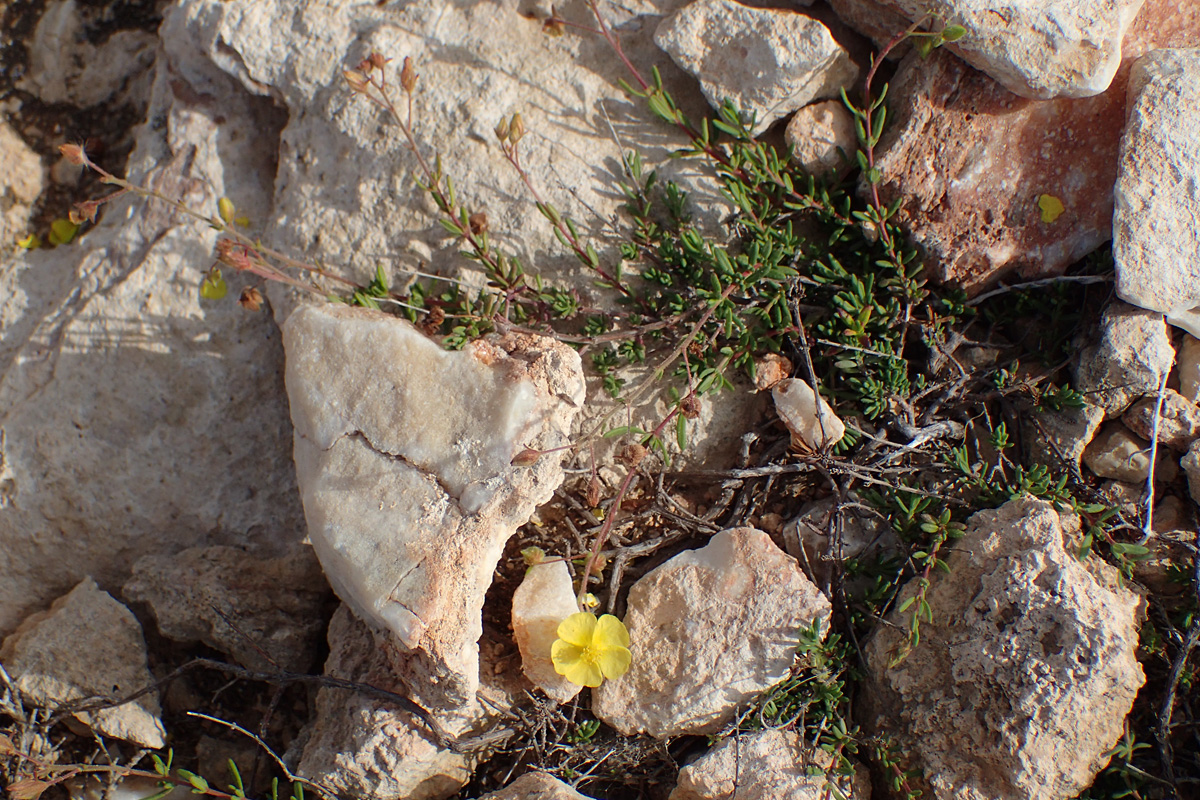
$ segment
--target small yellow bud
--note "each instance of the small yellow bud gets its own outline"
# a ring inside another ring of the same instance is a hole
[[[519,112],[515,112],[512,116],[509,126],[509,141],[515,146],[525,134],[523,121]]]
[[[218,202],[218,210],[220,218],[227,224],[232,223],[236,212],[233,202],[226,197],[222,197]]]
[[[508,138],[509,132],[509,125],[508,120],[502,119],[497,125],[494,130],[494,132],[498,140],[502,142]]]

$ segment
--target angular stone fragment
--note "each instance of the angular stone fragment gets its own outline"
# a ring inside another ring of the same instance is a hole
[[[802,573],[794,559],[779,550],[765,533],[749,528],[736,528],[716,534],[704,548],[679,554],[631,586],[625,620],[631,637],[632,665],[623,678],[607,681],[593,693],[595,715],[625,735],[644,732],[658,738],[715,731],[732,717],[738,706],[785,676],[792,665],[800,630],[818,621],[824,634],[828,629],[830,603]]]
[[[1083,461],[1093,473],[1101,477],[1129,483],[1144,483],[1149,473],[1151,444],[1147,441],[1137,436],[1119,423],[1106,424],[1084,451]],[[1178,473],[1178,469],[1167,447],[1160,447],[1157,452],[1155,482],[1171,482]]]
[[[1181,460],[1180,464],[1186,475],[1190,495],[1195,503],[1200,504],[1200,440],[1196,440]]]
[[[1173,390],[1167,388],[1163,394],[1163,401],[1158,414],[1157,438],[1159,443],[1181,452],[1186,450],[1194,439],[1200,436],[1200,407]],[[1159,403],[1157,397],[1147,397],[1135,403],[1121,418],[1127,428],[1148,441],[1154,439],[1155,413]]]
[[[829,797],[842,797],[848,800],[869,800],[871,793],[869,772],[863,767],[857,765],[853,776],[828,775],[834,759],[827,751],[811,748],[794,730],[772,729],[754,733],[730,736],[680,771],[677,785],[668,800],[825,800]],[[838,788],[836,793],[828,789],[831,783]]]
[[[45,172],[39,155],[31,149],[10,125],[0,117],[0,163],[7,165],[0,177],[0,244],[6,253],[18,238],[24,236],[26,227],[33,205],[41,194],[45,179]]]
[[[880,552],[896,545],[895,534],[890,525],[878,516],[864,511],[859,497],[851,492],[844,507],[838,510],[839,498],[833,496],[807,504],[801,508],[799,516],[784,527],[783,536],[787,552],[798,559],[819,586],[827,591],[839,556],[843,563],[852,559],[868,564]],[[859,587],[859,583],[868,584],[873,580],[868,573],[846,583],[849,591]]]
[[[1056,469],[1064,467],[1074,473],[1078,473],[1081,459],[1086,448],[1105,419],[1104,409],[1086,402],[1082,408],[1065,408],[1059,411],[1034,409],[1026,415],[1026,423],[1022,428],[1024,449],[1031,463],[1049,466]]]
[[[1149,553],[1132,562],[1133,578],[1159,598],[1178,597],[1188,592],[1190,581],[1181,579],[1180,564],[1190,564],[1197,542],[1197,529],[1194,515],[1189,504],[1175,496],[1165,496],[1154,506],[1152,533],[1143,543]]]
[[[793,447],[811,451],[823,451],[842,439],[845,433],[845,425],[837,416],[824,398],[818,396],[806,382],[796,379],[786,379],[774,385],[772,393],[777,413],[790,432]]]
[[[531,772],[523,775],[501,790],[482,796],[479,800],[591,800],[588,796],[579,793],[563,782],[544,772]]]
[[[1083,348],[1075,369],[1075,388],[1086,396],[1088,401],[1103,408],[1108,419],[1118,416],[1136,400],[1146,395],[1156,395],[1163,377],[1170,372],[1175,356],[1167,326],[1161,315],[1120,303],[1113,303],[1102,314],[1099,343]]]
[[[572,683],[555,671],[551,658],[551,648],[557,637],[557,626],[566,618],[579,610],[569,571],[565,562],[560,560],[531,566],[512,598],[512,623],[514,636],[521,654],[523,672],[530,681],[559,703],[565,703],[578,694],[582,686]]]
[[[129,610],[99,588],[91,578],[86,578],[68,594],[56,600],[48,611],[32,615],[0,645],[0,661],[28,703],[52,709],[68,702],[85,698],[116,699],[145,688],[155,681],[148,668],[145,642],[140,625]],[[157,692],[152,692],[124,705],[73,715],[99,734],[126,740],[148,748],[162,748],[166,742]]]
[[[1177,352],[1176,365],[1180,394],[1189,401],[1200,404],[1200,339],[1188,334],[1184,334]]]
[[[1121,144],[1116,183],[1113,244],[1118,296],[1135,305],[1173,316],[1200,311],[1200,227],[1197,223],[1197,187],[1200,183],[1200,49],[1166,49],[1153,51],[1135,61],[1129,78],[1127,120]],[[1200,336],[1200,324],[1188,329],[1195,336]]]
[[[655,41],[679,66],[696,76],[709,103],[716,109],[729,99],[739,111],[756,115],[755,134],[765,131],[773,122],[812,101],[837,96],[841,88],[850,88],[859,74],[848,53],[832,37],[826,27],[816,20],[791,10],[752,8],[730,0],[696,0],[662,21],[655,34]]]
[[[888,666],[908,639],[907,615],[893,612],[866,643],[869,725],[892,735],[921,770],[937,800],[1062,800],[1091,785],[1097,773],[1107,764],[1144,676],[1137,659],[1140,598],[1122,584],[1116,570],[1093,557],[1081,563],[1063,537],[1077,534],[1078,519],[1059,515],[1050,504],[1027,496],[973,516],[964,536],[947,556],[948,572],[934,571],[926,596],[933,620],[920,622],[920,643],[898,664]],[[915,596],[919,584],[914,580],[900,592],[900,604]]]
[[[545,337],[513,335],[492,343],[480,340],[457,352],[446,351],[403,320],[374,311],[342,306],[302,306],[285,322],[286,378],[294,425],[297,474],[312,543],[332,586],[361,618],[391,633],[389,651],[411,687],[432,705],[469,703],[478,681],[478,649],[483,599],[505,542],[562,481],[560,446],[568,445],[571,421],[584,401],[580,358],[573,349]],[[513,466],[512,459],[527,448],[548,451],[531,466]]]
[[[315,556],[308,547],[298,546],[293,554],[272,559],[230,547],[192,548],[171,556],[148,555],[134,563],[132,576],[122,589],[126,600],[148,604],[162,634],[177,641],[201,641],[254,670],[281,669],[300,673],[311,669],[326,626],[326,607],[332,595]]]
[[[853,161],[857,143],[854,120],[850,113],[840,100],[827,100],[805,106],[797,111],[789,121],[785,131],[785,141],[792,149],[792,158],[808,173],[822,175],[835,170],[848,161]]]
[[[967,34],[946,48],[1005,87],[1009,91],[1028,98],[1087,97],[1107,90],[1121,61],[1123,38],[1145,0],[1076,0],[1067,4],[1057,0],[1010,0],[998,11],[996,4],[952,0],[831,0],[831,5],[850,25],[860,24],[864,33],[885,41],[902,32],[910,24],[933,12],[945,21],[963,26]]]

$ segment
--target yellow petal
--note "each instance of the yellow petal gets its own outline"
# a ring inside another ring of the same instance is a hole
[[[1053,195],[1043,194],[1038,197],[1038,205],[1041,211],[1041,218],[1044,223],[1054,223],[1061,214],[1065,211],[1065,207],[1061,200]]]
[[[593,688],[598,687],[602,684],[604,677],[598,665],[581,659],[568,667],[563,674],[570,683]]]
[[[569,616],[560,623],[557,629],[557,634],[560,639],[570,644],[583,648],[591,646],[597,623],[595,616],[587,612],[579,612]]]
[[[619,678],[627,672],[631,663],[631,651],[626,647],[605,647],[598,655],[597,664],[604,677],[611,679]]]
[[[593,639],[598,646],[605,648],[611,646],[627,648],[631,642],[625,625],[613,615],[605,614],[598,619]]]
[[[561,675],[566,675],[568,669],[583,659],[584,648],[571,644],[559,639],[552,643],[551,654],[551,660],[556,672]]]

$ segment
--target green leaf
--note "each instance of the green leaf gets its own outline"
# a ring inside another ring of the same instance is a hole
[[[960,25],[954,24],[946,26],[942,31],[941,34],[942,39],[947,42],[953,42],[962,38],[967,32],[966,28]]]
[[[53,246],[69,244],[75,237],[79,229],[78,225],[65,218],[54,219],[50,226],[50,232],[48,236],[48,242]]]
[[[203,777],[185,769],[178,769],[177,774],[191,785],[194,794],[201,794],[207,791],[209,787],[208,782]]]
[[[206,277],[201,285],[200,292],[202,298],[210,300],[220,300],[226,296],[228,288],[219,269],[214,268]]]
[[[236,210],[232,201],[226,197],[222,197],[218,202],[218,210],[220,218],[227,224],[231,224],[234,220],[236,214]]]

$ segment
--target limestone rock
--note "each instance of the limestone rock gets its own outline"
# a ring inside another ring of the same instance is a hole
[[[521,654],[523,672],[530,681],[559,703],[565,703],[578,694],[582,687],[569,681],[555,671],[551,658],[551,647],[557,638],[557,626],[566,618],[579,610],[569,570],[565,562],[560,560],[531,566],[512,598],[512,623],[514,636]]]
[[[884,203],[903,198],[897,220],[924,252],[931,275],[975,292],[1013,274],[1025,280],[1058,274],[1109,239],[1112,233],[1114,184],[1126,102],[1126,85],[1133,58],[1156,47],[1200,47],[1200,4],[1163,0],[1147,0],[1123,43],[1125,61],[1108,90],[1096,97],[1037,101],[1020,97],[942,49],[923,61],[913,54],[903,62],[890,86],[888,124],[878,150],[883,179],[879,187]],[[1066,209],[1051,222],[1045,220],[1038,200],[1044,195],[1056,198]],[[905,27],[890,28],[885,39]]]
[[[1054,468],[1065,467],[1073,473],[1078,473],[1082,456],[1086,448],[1105,419],[1104,409],[1086,402],[1082,408],[1065,408],[1060,411],[1033,409],[1026,416],[1026,423],[1022,428],[1024,449],[1031,463],[1042,464]]]
[[[827,100],[808,105],[798,110],[789,121],[785,131],[785,140],[792,148],[792,159],[801,165],[806,172],[819,175],[834,171],[848,161],[852,161],[857,145],[854,119],[841,100]]]
[[[1153,512],[1153,522],[1151,534],[1143,543],[1149,552],[1143,557],[1132,562],[1133,578],[1159,598],[1178,597],[1189,591],[1188,583],[1179,581],[1178,565],[1190,563],[1191,556],[1197,543],[1197,529],[1194,515],[1186,502],[1175,496],[1165,496],[1155,506]]]
[[[478,649],[484,595],[506,540],[562,482],[561,452],[547,452],[531,466],[513,466],[513,458],[527,448],[550,451],[567,444],[572,419],[582,404],[584,390],[579,356],[574,350],[549,338],[515,334],[494,343],[480,340],[457,352],[447,351],[405,321],[379,312],[346,306],[312,305],[298,308],[284,325],[287,385],[295,430],[295,461],[311,541],[333,589],[365,620],[390,632],[397,667],[430,705],[467,703],[474,695],[478,677]]]
[[[1063,540],[1079,530],[1076,517],[1060,517],[1048,503],[1027,496],[976,514],[948,557],[949,573],[934,572],[927,596],[934,621],[920,624],[921,643],[899,665],[887,666],[907,637],[906,618],[894,612],[867,643],[869,724],[896,737],[924,774],[938,800],[1062,800],[1089,786],[1109,760],[1108,751],[1123,733],[1124,720],[1144,679],[1137,657],[1140,597],[1121,585],[1115,569],[1093,558],[1081,563]],[[901,591],[900,603],[915,595],[915,580]]]
[[[521,776],[503,789],[483,796],[479,800],[590,800],[588,796],[582,795],[563,782],[544,772],[530,772]]]
[[[834,41],[827,28],[817,20],[791,10],[752,8],[730,0],[696,0],[662,21],[655,34],[655,41],[679,66],[696,76],[709,103],[718,110],[728,98],[740,112],[755,114],[754,134],[764,132],[773,122],[812,101],[837,96],[841,88],[850,88],[859,74],[847,51]]]
[[[831,0],[831,5],[849,24],[872,18],[864,33],[888,40],[931,11],[967,29],[964,38],[947,45],[949,50],[1011,91],[1026,98],[1089,97],[1107,90],[1121,61],[1123,38],[1145,0],[1082,0],[1065,4],[1055,0],[1016,0],[1005,5],[1003,15],[990,5],[958,0]],[[885,20],[892,23],[890,30],[879,27]]]
[[[177,641],[200,641],[228,655],[246,667],[259,670],[280,669],[301,673],[311,669],[325,629],[327,604],[331,594],[315,556],[308,547],[299,547],[290,555],[269,559],[231,547],[192,548],[172,556],[151,555],[139,559],[133,566],[133,574],[122,590],[126,600],[148,604],[162,634]]]
[[[1188,451],[1181,460],[1180,464],[1186,475],[1190,494],[1194,502],[1200,505],[1200,439],[1192,444]]]
[[[112,700],[133,693],[155,682],[147,663],[146,649],[140,625],[129,610],[98,588],[94,581],[87,577],[68,594],[54,602],[49,611],[31,615],[0,647],[0,660],[27,702],[52,709],[70,701],[93,697]],[[156,691],[124,705],[73,715],[97,733],[157,749],[167,743]]]
[[[1159,415],[1157,437],[1160,444],[1181,452],[1186,450],[1193,440],[1200,436],[1200,407],[1173,390],[1165,389]],[[1153,439],[1155,410],[1158,406],[1157,396],[1145,398],[1137,402],[1122,416],[1122,420],[1130,430],[1147,440]]]
[[[1149,475],[1151,444],[1136,435],[1119,423],[1108,423],[1095,437],[1084,452],[1083,461],[1093,473],[1101,477],[1131,483],[1144,483]],[[1167,448],[1161,446],[1156,453],[1155,482],[1171,482],[1178,473],[1178,469]]]
[[[771,389],[777,413],[790,432],[793,447],[814,451],[826,450],[842,439],[845,433],[845,425],[837,416],[824,398],[819,396],[806,382],[796,379],[786,379],[774,385]]]
[[[1088,401],[1103,408],[1109,420],[1117,416],[1143,395],[1156,395],[1164,375],[1170,372],[1175,356],[1166,323],[1159,314],[1114,302],[1102,314],[1099,343],[1082,349],[1075,370],[1074,388],[1087,396]]]
[[[1179,384],[1179,393],[1188,400],[1194,403],[1200,404],[1200,339],[1188,334],[1184,334],[1177,352],[1176,366]]]
[[[316,694],[314,721],[306,732],[297,772],[336,791],[340,796],[369,797],[375,800],[440,800],[454,795],[470,778],[474,765],[467,757],[439,745],[422,720],[386,699],[324,686]],[[406,694],[385,654],[376,647],[372,632],[343,605],[335,612],[328,633],[330,652],[323,672],[328,677],[368,684],[385,691]],[[450,736],[461,736],[474,731],[488,718],[481,705],[475,701],[458,712],[432,708],[436,720]],[[509,706],[516,696],[485,684],[480,692],[503,708]],[[484,670],[485,679],[492,676],[491,670]]]
[[[32,207],[42,192],[45,181],[45,172],[38,154],[32,150],[9,124],[0,117],[0,163],[7,165],[0,177],[0,253],[8,253],[16,239],[23,237]]]
[[[704,548],[681,553],[646,575],[631,587],[625,621],[631,637],[632,665],[623,678],[607,681],[593,693],[595,715],[625,735],[645,732],[657,738],[713,732],[730,719],[738,706],[785,676],[793,663],[798,630],[819,621],[823,633],[828,630],[830,603],[802,573],[794,560],[777,548],[766,534],[750,528],[736,528],[716,534]]]
[[[1129,78],[1127,120],[1122,138],[1115,192],[1113,255],[1116,268],[1118,296],[1134,305],[1172,315],[1200,309],[1200,228],[1196,225],[1195,188],[1200,181],[1200,51],[1193,49],[1167,49],[1150,52],[1134,64]],[[1188,329],[1193,336],[1200,336],[1200,324]]]
[[[783,537],[788,554],[798,559],[818,586],[824,588],[829,587],[835,562],[840,558],[843,562],[853,559],[868,562],[880,552],[896,545],[895,533],[887,523],[876,515],[867,513],[856,505],[862,501],[853,492],[838,517],[838,498],[833,496],[810,503],[801,508],[799,516],[784,527]],[[858,579],[868,584],[874,579],[865,575]],[[848,588],[857,586],[857,581],[848,581]]]
[[[832,756],[824,750],[811,748],[794,730],[775,729],[728,737],[680,771],[677,785],[668,800],[823,800],[830,796],[826,776],[833,762]],[[858,766],[852,779],[840,775],[835,780],[840,794],[832,794],[851,800],[868,800],[871,796],[870,778],[866,769]]]

